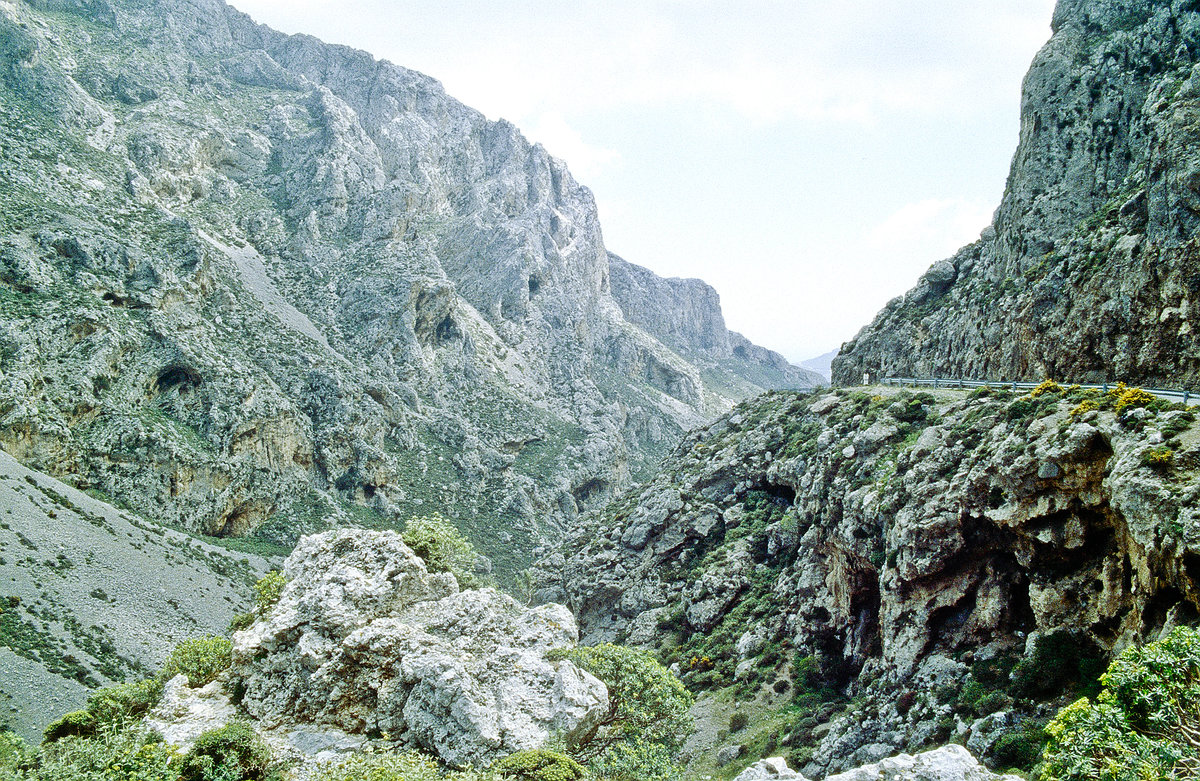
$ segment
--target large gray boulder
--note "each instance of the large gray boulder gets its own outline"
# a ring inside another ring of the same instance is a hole
[[[252,626],[234,636],[234,685],[245,690],[243,705],[265,728],[276,729],[304,723],[329,726],[351,733],[381,733],[418,746],[455,765],[482,764],[514,751],[539,747],[554,733],[567,733],[588,727],[609,702],[605,685],[568,661],[549,661],[549,650],[575,645],[579,633],[571,613],[557,604],[528,609],[492,589],[460,592],[452,574],[432,574],[396,533],[340,530],[304,538],[283,566],[288,582],[277,605]]]
[[[952,744],[913,756],[904,754],[893,757],[843,773],[827,777],[825,781],[1021,781],[1019,776],[993,774],[981,764],[962,746]]]
[[[735,778],[735,781],[807,781],[806,777],[790,769],[784,759],[780,757],[775,757],[761,760],[750,766]]]

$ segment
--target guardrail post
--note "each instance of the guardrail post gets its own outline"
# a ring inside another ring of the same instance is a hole
[[[1109,390],[1107,381],[1106,380],[1103,384],[1102,390],[1105,394]]]
[[[1186,406],[1189,402],[1190,398],[1190,390],[1185,390],[1183,400],[1183,402]]]

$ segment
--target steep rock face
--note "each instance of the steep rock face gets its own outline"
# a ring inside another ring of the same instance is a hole
[[[785,662],[811,656],[822,683],[858,700],[822,711],[831,721],[815,736],[811,724],[783,736],[783,744],[809,748],[806,775],[814,776],[959,737],[978,753],[997,761],[998,739],[1032,718],[1044,718],[1075,683],[1034,674],[1065,648],[1069,667],[1091,658],[1090,675],[1109,653],[1178,621],[1194,620],[1200,599],[1199,440],[1186,410],[1113,409],[1114,397],[1079,391],[1027,397],[940,392],[937,397],[878,388],[875,395],[842,392],[825,395],[766,394],[684,440],[653,482],[616,502],[542,563],[544,598],[564,599],[578,617],[585,641],[618,640],[657,648],[693,688],[725,687],[739,682],[766,690],[807,692]],[[957,694],[995,691],[989,711]]]
[[[559,604],[527,609],[493,590],[459,592],[452,574],[431,574],[396,533],[343,530],[304,538],[283,566],[288,581],[277,604],[259,621],[234,636],[233,686],[244,693],[242,706],[268,730],[284,725],[328,725],[349,733],[386,733],[396,740],[411,742],[455,765],[483,765],[515,751],[540,747],[554,733],[568,733],[586,727],[608,707],[606,686],[568,661],[550,662],[545,656],[551,649],[574,646],[578,633],[571,615]]]
[[[609,266],[591,194],[539,146],[530,145],[510,123],[492,121],[449,98],[434,80],[349,49],[271,31],[216,0],[101,0],[86,3],[17,0],[0,5],[0,105],[5,143],[0,182],[0,445],[27,463],[155,511],[166,522],[215,534],[259,534],[285,542],[330,523],[364,519],[387,523],[437,508],[461,523],[507,575],[518,570],[533,541],[646,471],[685,429],[710,418],[759,386],[717,387],[682,357],[625,319],[611,294]]]
[[[626,319],[670,347],[706,373],[705,378],[719,387],[729,388],[730,395],[740,397],[753,385],[766,388],[813,388],[827,383],[823,376],[791,364],[779,354],[753,344],[740,334],[727,330],[716,290],[699,279],[660,278],[649,270],[626,261],[610,252],[608,256],[612,294]]]
[[[1146,385],[1195,387],[1200,379],[1200,345],[1196,341],[1197,250],[1196,171],[1200,161],[1200,11],[1191,1],[1060,0],[1053,18],[1054,35],[1036,58],[1024,84],[1020,139],[1003,202],[979,241],[931,267],[910,292],[892,301],[854,340],[844,345],[834,364],[835,384],[857,384],[866,371],[875,376],[927,376],[1021,380],[1049,377],[1081,382],[1121,379]]]

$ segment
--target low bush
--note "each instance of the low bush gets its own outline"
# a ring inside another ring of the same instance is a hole
[[[490,769],[505,778],[518,779],[522,781],[578,781],[585,777],[585,770],[580,764],[570,757],[562,753],[546,749],[536,749],[517,752],[501,759],[492,765]]]
[[[1154,446],[1142,451],[1140,459],[1142,464],[1153,469],[1164,469],[1170,466],[1174,460],[1174,452],[1170,448],[1163,446]]]
[[[472,545],[467,541],[453,524],[438,514],[428,516],[412,517],[406,523],[402,539],[425,563],[429,572],[451,572],[462,588],[476,588],[483,584],[474,569],[478,556]]]
[[[1033,720],[1026,720],[1000,736],[990,751],[990,758],[995,766],[1002,768],[1011,768],[1029,771],[1036,765],[1040,758],[1042,750],[1047,738],[1044,728],[1044,722]]]
[[[6,774],[15,771],[28,760],[29,751],[22,737],[11,731],[0,731],[0,778],[4,778]]]
[[[1040,699],[1057,696],[1072,690],[1087,694],[1095,691],[1099,677],[1104,668],[1103,656],[1093,643],[1086,638],[1066,631],[1059,631],[1045,635],[1038,640],[1032,654],[1018,662],[1012,672],[1010,692],[1016,696]]]
[[[662,744],[641,739],[633,739],[616,744],[589,764],[590,773],[598,781],[681,781],[684,777],[681,769],[673,762],[673,752]]]
[[[334,764],[325,766],[315,777],[315,781],[442,781],[438,764],[430,758],[417,752],[413,751],[399,754],[388,753],[382,754],[360,754],[352,755]]]
[[[1062,386],[1050,379],[1045,379],[1036,387],[1030,391],[1029,396],[1032,398],[1038,398],[1039,396],[1051,394],[1054,395],[1061,395],[1064,391]]]
[[[262,781],[268,778],[268,770],[272,761],[272,754],[269,748],[246,722],[232,722],[225,726],[201,734],[181,763],[180,781]]]
[[[279,601],[282,591],[287,581],[282,572],[277,570],[266,573],[254,585],[256,609],[261,612],[267,611]]]
[[[50,743],[44,743],[35,756],[27,757],[25,768],[18,777],[23,781],[179,781],[178,768],[179,756],[171,747],[163,743],[160,737],[137,726],[120,730],[104,730],[92,737],[68,736]]]
[[[1070,410],[1069,415],[1072,419],[1076,419],[1091,411],[1095,411],[1099,409],[1099,405],[1095,401],[1088,399],[1084,399],[1075,407]]]
[[[161,679],[151,678],[138,682],[118,685],[101,689],[89,694],[87,709],[100,724],[120,724],[129,719],[140,716],[156,705],[161,698],[163,686]]]
[[[734,733],[744,729],[749,723],[749,717],[744,711],[737,711],[730,715],[729,726],[729,732]]]
[[[195,688],[203,686],[214,680],[219,674],[230,666],[232,646],[230,639],[218,636],[209,636],[186,640],[177,645],[168,658],[160,674],[165,681],[181,673],[187,676],[189,687]]]
[[[64,738],[80,736],[91,736],[95,734],[97,725],[94,715],[84,709],[66,713],[49,724],[43,732],[43,743],[52,743]]]

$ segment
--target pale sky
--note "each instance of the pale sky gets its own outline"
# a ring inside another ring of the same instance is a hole
[[[235,6],[274,28],[357,47],[440,80],[449,94],[494,119],[506,118],[567,165],[596,195],[607,249],[665,276],[700,277],[718,289],[729,327],[797,362],[824,352],[851,338],[889,299],[908,290],[929,265],[977,238],[999,202],[1017,140],[1021,81],[1035,53],[1048,38],[1054,0],[909,0],[507,0],[232,0]]]

